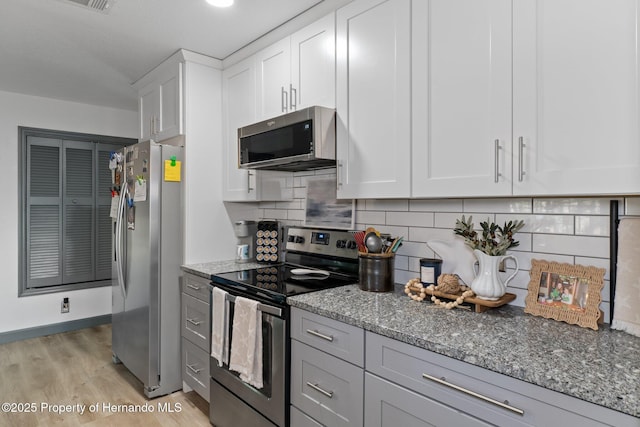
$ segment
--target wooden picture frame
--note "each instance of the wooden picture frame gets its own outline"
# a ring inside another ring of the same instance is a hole
[[[597,330],[599,321],[602,317],[602,312],[599,307],[602,299],[601,294],[604,284],[605,269],[591,266],[584,266],[533,259],[531,263],[530,280],[528,287],[528,294],[525,301],[525,313],[552,319]]]

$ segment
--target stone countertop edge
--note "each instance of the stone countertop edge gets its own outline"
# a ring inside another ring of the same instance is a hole
[[[181,269],[185,272],[209,279],[214,275],[222,273],[246,270],[262,267],[266,264],[254,262],[238,262],[234,260],[224,260],[222,261],[218,261],[203,263],[182,265]]]
[[[381,293],[362,291],[356,284],[288,297],[287,301],[290,305],[440,354],[483,368],[640,418],[640,338],[621,331],[612,330],[608,325],[600,325],[597,331],[549,319],[525,314],[523,308],[509,305],[479,313],[459,309],[447,310],[434,306],[431,302],[414,302],[404,292],[404,285],[396,285],[393,292]]]

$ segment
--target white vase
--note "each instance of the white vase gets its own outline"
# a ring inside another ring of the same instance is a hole
[[[471,290],[475,293],[478,298],[493,301],[497,300],[505,294],[507,285],[515,276],[519,270],[518,261],[515,257],[510,255],[502,256],[490,256],[479,250],[475,249],[473,252],[477,259],[479,266],[476,272],[476,275],[471,284]],[[499,264],[506,259],[513,259],[516,265],[515,272],[511,275],[503,282],[499,274]]]

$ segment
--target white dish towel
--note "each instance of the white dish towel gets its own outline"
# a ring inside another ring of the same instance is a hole
[[[228,293],[218,287],[214,287],[212,293],[211,315],[212,323],[211,350],[211,356],[218,361],[218,366],[222,366],[229,363],[228,345],[229,315],[229,302],[227,298]]]
[[[236,297],[235,304],[229,369],[240,373],[240,379],[258,389],[263,388],[262,365],[262,354],[263,350],[262,339],[262,312],[258,308],[258,302],[253,300],[241,297]]]
[[[611,325],[612,329],[621,330],[633,335],[640,337],[640,311],[638,307],[640,303],[640,254],[640,218],[621,218],[618,230],[618,250],[616,290],[615,294],[613,319]]]

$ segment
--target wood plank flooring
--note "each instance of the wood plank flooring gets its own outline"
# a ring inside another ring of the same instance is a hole
[[[114,365],[111,358],[111,324],[0,345],[0,405],[0,426],[22,427],[41,426],[117,426],[121,427],[138,426],[209,426],[207,402],[194,392],[185,393],[181,391],[150,400],[144,396],[142,384],[122,364]],[[53,405],[69,405],[64,413],[58,413],[62,408]],[[142,412],[142,408],[153,409],[153,412]],[[81,405],[85,405],[84,413],[80,413]],[[34,412],[25,412],[25,406]],[[141,405],[136,407],[115,405]],[[5,402],[10,404],[8,413]],[[135,411],[125,411],[132,407]],[[168,412],[169,407],[175,412]]]

